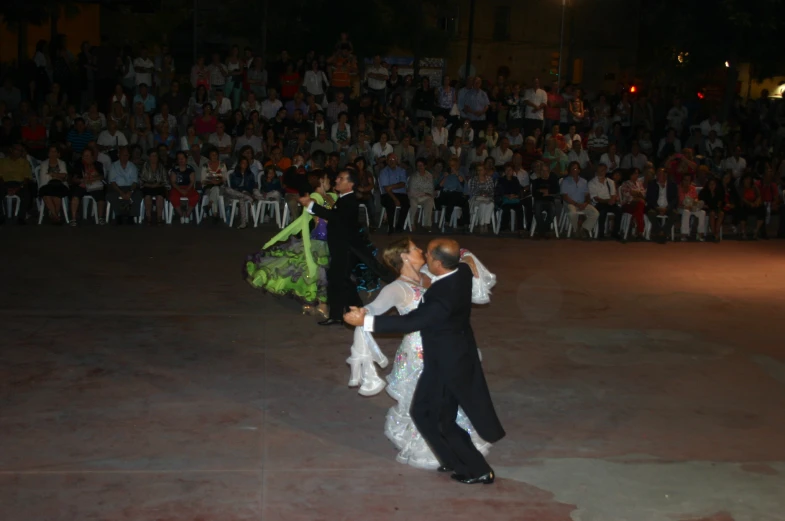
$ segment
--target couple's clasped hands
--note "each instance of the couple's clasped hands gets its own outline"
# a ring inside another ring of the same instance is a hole
[[[360,308],[352,306],[349,312],[345,313],[343,317],[345,323],[355,327],[359,327],[363,326],[366,313],[365,308]]]

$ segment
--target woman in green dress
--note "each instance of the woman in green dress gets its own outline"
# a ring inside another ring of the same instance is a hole
[[[262,250],[248,258],[245,267],[246,280],[254,287],[278,296],[290,296],[304,303],[303,312],[307,314],[319,314],[327,318],[326,269],[329,264],[329,252],[327,244],[327,222],[304,211],[301,216],[275,236],[263,246]],[[330,187],[330,181],[326,172],[317,174],[308,174],[308,181],[313,191],[310,197],[320,205],[331,208],[337,199],[337,194],[328,191]]]

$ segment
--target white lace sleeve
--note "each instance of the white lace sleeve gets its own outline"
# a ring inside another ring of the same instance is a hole
[[[492,273],[481,263],[477,257],[468,250],[463,250],[461,256],[462,262],[467,262],[468,258],[472,258],[477,274],[472,281],[472,302],[475,304],[486,304],[490,302],[491,289],[496,285],[496,275]]]
[[[461,261],[471,265],[472,263],[468,261],[469,257],[472,260],[477,272],[472,281],[472,302],[475,304],[486,304],[490,302],[491,289],[496,285],[496,275],[490,272],[479,260],[474,254],[467,250],[461,250]],[[423,266],[420,272],[432,279],[435,276],[428,270],[427,266]]]
[[[407,300],[411,298],[407,293],[405,286],[396,281],[385,286],[374,301],[364,306],[368,314],[374,316],[382,315],[394,307],[401,309],[407,305]],[[362,327],[355,327],[353,342],[351,349],[351,357],[347,362],[351,364],[361,360],[372,360],[369,366],[373,366],[373,360],[378,362],[383,361],[380,365],[385,367],[387,359],[380,349],[373,336]]]
[[[405,302],[407,298],[405,288],[397,281],[384,286],[375,300],[364,306],[369,315],[382,315],[394,307],[400,308],[405,306]]]

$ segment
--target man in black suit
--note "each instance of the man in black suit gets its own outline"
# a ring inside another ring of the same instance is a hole
[[[441,464],[439,472],[453,472],[452,478],[466,484],[484,483],[489,484],[495,480],[494,472],[473,444],[469,435],[455,422],[459,405],[464,411],[481,438],[492,443],[501,439],[505,434],[494,409],[482,368],[470,321],[473,273],[469,266],[460,262],[459,247],[455,240],[437,239],[430,242],[426,258],[430,271],[436,276],[418,308],[403,316],[365,316],[365,309],[354,308],[343,317],[352,326],[363,326],[366,330],[379,333],[400,333],[421,332],[423,343],[423,371],[415,389],[410,412],[413,421]]]
[[[652,227],[653,239],[662,244],[666,242],[666,232],[671,229],[678,217],[677,206],[678,208],[678,186],[673,182],[669,180],[666,170],[660,167],[656,174],[656,179],[650,182],[646,192],[647,211],[648,217]],[[660,219],[659,216],[665,216],[667,219]]]
[[[311,213],[327,221],[327,240],[330,253],[330,263],[327,273],[327,297],[330,310],[328,319],[317,323],[321,325],[343,325],[343,314],[349,306],[363,306],[355,283],[351,277],[352,271],[359,262],[365,263],[385,280],[390,278],[387,272],[380,267],[370,251],[360,230],[359,219],[359,203],[353,188],[358,181],[356,171],[345,169],[339,172],[335,179],[335,190],[340,196],[331,210],[317,204],[307,195],[300,198],[300,204]]]

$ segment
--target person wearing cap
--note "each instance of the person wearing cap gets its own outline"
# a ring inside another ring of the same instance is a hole
[[[387,166],[381,170],[379,178],[379,183],[381,195],[381,202],[387,213],[388,225],[388,233],[391,234],[395,231],[402,231],[405,218],[410,207],[410,203],[407,193],[407,175],[405,170],[399,166],[397,157],[394,153],[387,156]],[[396,208],[400,208],[397,221],[395,219],[395,212]]]

